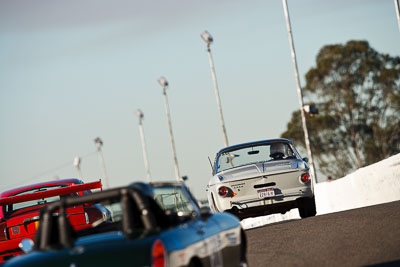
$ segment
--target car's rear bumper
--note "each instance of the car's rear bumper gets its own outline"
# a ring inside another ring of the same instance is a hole
[[[314,194],[311,187],[302,187],[291,190],[287,190],[284,192],[277,193],[274,197],[268,198],[260,199],[256,197],[250,198],[239,198],[235,199],[235,197],[227,199],[219,203],[224,205],[223,211],[227,211],[232,213],[241,218],[258,216],[271,214],[276,213],[284,213],[294,208],[298,208],[302,198],[310,198],[314,196]]]
[[[255,206],[242,209],[239,209],[234,206],[233,208],[226,210],[225,211],[233,214],[239,218],[240,219],[245,219],[243,218],[262,216],[277,213],[282,213],[282,214],[292,209],[297,208],[299,207],[301,202],[305,197],[304,197],[299,198],[295,199],[297,200],[283,202],[279,203],[271,204],[260,206]]]
[[[34,239],[34,235],[28,235],[30,236],[26,236],[9,240],[0,242],[0,264],[11,258],[24,253],[19,247],[19,243],[24,239],[29,238],[33,240]]]

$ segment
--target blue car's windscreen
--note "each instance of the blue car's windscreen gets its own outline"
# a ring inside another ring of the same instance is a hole
[[[182,189],[183,188],[171,186],[169,187],[155,187],[154,192],[155,200],[163,210],[167,213],[176,213],[180,216],[190,214],[195,210],[189,198]]]

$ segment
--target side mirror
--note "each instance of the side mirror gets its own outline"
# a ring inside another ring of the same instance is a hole
[[[206,206],[204,206],[200,208],[200,214],[202,219],[206,219],[212,215],[212,211],[211,211],[210,207]]]
[[[309,159],[306,157],[304,157],[303,160],[304,161],[307,163],[309,162]]]
[[[27,238],[25,239],[23,239],[19,244],[19,248],[26,253],[30,252],[32,251],[34,246],[34,242],[31,239]]]

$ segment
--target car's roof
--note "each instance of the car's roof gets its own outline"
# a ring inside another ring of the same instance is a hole
[[[166,181],[164,182],[151,182],[150,185],[155,186],[182,186],[183,183],[175,181]]]
[[[156,182],[148,182],[150,183],[142,182],[134,182],[128,185],[129,187],[142,186],[146,187],[161,186],[181,186],[183,183],[175,181],[158,181]]]
[[[5,191],[0,194],[0,198],[8,197],[18,193],[24,191],[31,189],[45,186],[50,185],[66,185],[83,184],[83,181],[80,180],[76,178],[70,178],[68,179],[61,179],[43,182],[38,183],[19,187]]]
[[[283,138],[277,138],[273,139],[268,139],[255,141],[238,144],[230,146],[223,148],[216,153],[219,154],[224,151],[229,151],[237,149],[242,147],[246,147],[250,145],[257,145],[267,143],[281,142],[285,142],[293,144],[293,143],[291,140]]]

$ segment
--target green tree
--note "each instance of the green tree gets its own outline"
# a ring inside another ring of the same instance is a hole
[[[311,68],[306,75],[306,85],[303,91],[305,102],[316,104],[319,110],[319,115],[313,116],[307,113],[307,123],[314,160],[318,163],[319,170],[326,175],[341,177],[356,169],[373,163],[400,152],[400,57],[393,57],[386,54],[379,53],[371,47],[367,41],[350,41],[343,45],[326,45],[319,52],[316,59],[316,67]],[[291,120],[282,136],[293,140],[304,148],[304,136],[301,125],[300,110],[292,114]]]

